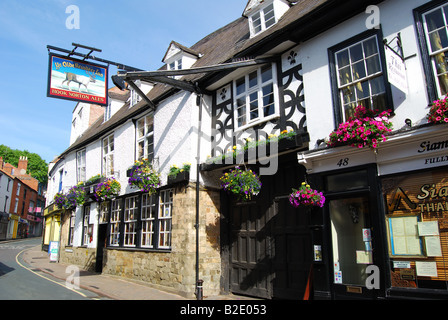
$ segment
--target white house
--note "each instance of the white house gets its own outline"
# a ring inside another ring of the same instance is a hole
[[[95,122],[63,153],[50,173],[49,190],[77,185],[79,173],[84,170],[86,179],[98,174],[115,177],[121,184],[119,196],[107,202],[90,201],[62,217],[61,260],[91,267],[106,273],[137,279],[192,297],[199,279],[203,280],[205,294],[234,293],[266,298],[300,299],[311,296],[317,299],[359,298],[363,299],[421,297],[443,298],[447,296],[445,259],[448,255],[444,241],[448,218],[446,170],[448,125],[428,123],[427,116],[432,102],[447,94],[445,52],[448,48],[446,1],[406,0],[367,1],[316,1],[250,0],[244,9],[243,16],[187,48],[172,41],[158,71],[120,73],[126,82],[154,84],[144,90],[147,96],[132,107],[129,100],[108,119]],[[370,110],[389,111],[393,131],[386,134],[387,141],[375,143],[375,148],[327,145],[330,133],[354,116],[358,104]],[[237,164],[260,174],[262,185],[259,195],[245,203],[221,190],[220,177]],[[152,197],[129,186],[127,172],[136,161],[147,157],[161,175],[162,184]],[[326,200],[324,207],[308,208],[291,206],[288,195],[304,183],[324,193]],[[191,163],[188,182],[172,183],[167,178],[170,166]],[[306,290],[312,281],[313,292]]]

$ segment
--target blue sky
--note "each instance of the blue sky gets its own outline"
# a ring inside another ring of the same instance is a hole
[[[186,46],[191,46],[207,35],[240,17],[246,5],[247,0],[173,0],[169,1],[139,0],[117,1],[113,0],[0,0],[0,68],[2,75],[0,79],[0,143],[15,149],[26,150],[36,153],[48,162],[61,153],[69,146],[69,142],[72,112],[77,103],[47,97],[48,54],[47,45],[68,49],[72,50],[72,43],[78,43],[102,49],[102,53],[94,53],[98,57],[146,70],[155,70],[162,66],[162,59],[171,41],[176,41]],[[76,5],[80,11],[79,29],[68,29],[65,22],[71,15],[65,11],[69,5]],[[116,68],[110,67],[110,75],[116,74]]]

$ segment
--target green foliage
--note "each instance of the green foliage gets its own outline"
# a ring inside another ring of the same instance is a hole
[[[40,182],[46,185],[48,174],[48,165],[38,154],[30,152],[26,150],[23,151],[9,148],[9,147],[2,144],[0,147],[0,156],[3,157],[4,162],[10,163],[13,166],[17,167],[19,159],[22,155],[28,158],[28,162],[27,173],[29,174]]]

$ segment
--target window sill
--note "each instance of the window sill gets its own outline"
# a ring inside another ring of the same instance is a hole
[[[109,250],[127,251],[131,252],[135,251],[139,252],[158,253],[171,253],[171,249],[159,249],[147,248],[129,247],[109,246],[107,246],[106,249]]]
[[[279,119],[281,115],[277,114],[273,114],[273,115],[263,118],[263,119],[250,122],[249,123],[235,129],[234,132],[238,132],[243,131],[256,126],[275,119]]]

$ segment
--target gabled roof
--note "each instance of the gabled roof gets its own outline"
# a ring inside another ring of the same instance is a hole
[[[166,63],[167,57],[172,50],[177,50],[182,51],[191,55],[198,57],[200,56],[200,53],[193,50],[192,49],[182,45],[177,42],[173,41],[172,40],[162,60],[162,62]]]
[[[189,49],[173,41],[169,44],[177,47],[182,51],[197,55],[201,52],[201,58],[196,61],[192,68],[202,67],[222,64],[231,61],[235,58],[246,57],[252,55],[261,55],[284,41],[303,41],[310,38],[352,16],[365,10],[366,4],[376,4],[383,0],[353,0],[341,2],[336,0],[301,0],[289,9],[276,24],[261,34],[251,38],[247,18],[242,17],[217,30],[199,41]],[[128,102],[105,123],[101,118],[96,122],[66,150],[62,153],[60,157],[98,139],[109,133],[118,126],[150,109],[146,102],[142,100],[130,109]],[[156,84],[146,96],[156,104],[179,90],[164,84]],[[202,85],[215,75],[202,73],[183,76],[181,80]],[[165,64],[158,70],[166,70]],[[355,6],[356,10],[347,10]]]

